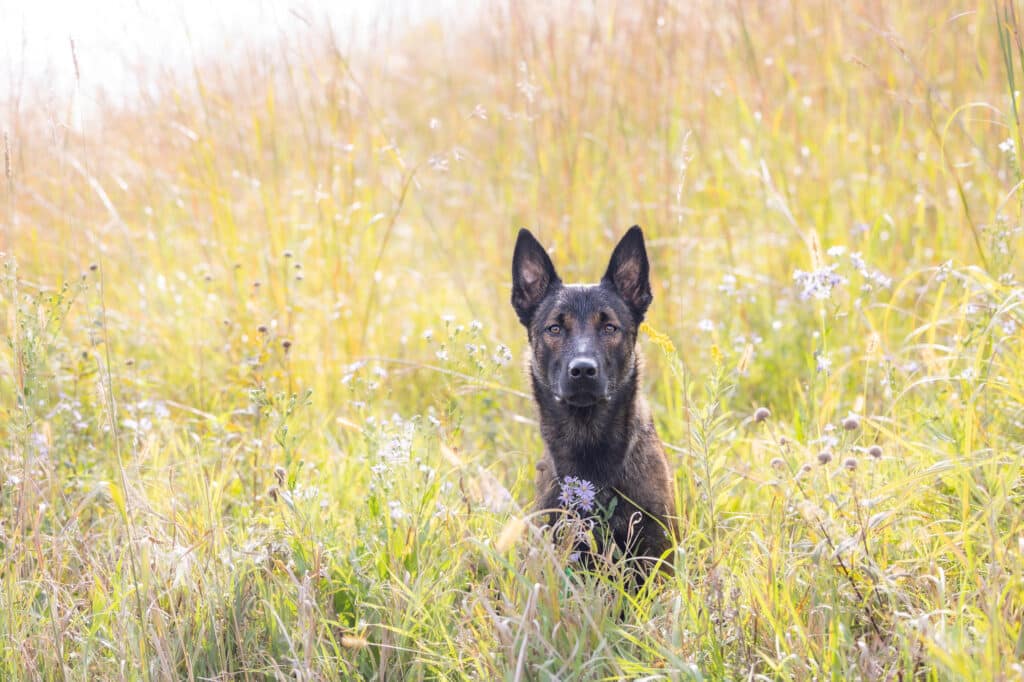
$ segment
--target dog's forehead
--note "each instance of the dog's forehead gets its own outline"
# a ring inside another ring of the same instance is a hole
[[[625,314],[625,307],[620,298],[606,287],[599,284],[569,284],[560,288],[556,295],[551,297],[551,304],[546,312],[548,315],[564,313],[570,314],[577,318],[584,319],[599,311],[611,310],[618,314]]]

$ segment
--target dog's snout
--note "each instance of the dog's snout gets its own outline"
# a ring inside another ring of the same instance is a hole
[[[573,379],[578,379],[587,378],[592,379],[596,377],[598,373],[598,364],[594,358],[585,356],[572,359],[568,366],[569,375]]]

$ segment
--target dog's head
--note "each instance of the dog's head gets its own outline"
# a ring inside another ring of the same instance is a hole
[[[532,352],[531,370],[534,380],[547,390],[556,402],[572,408],[587,408],[610,401],[617,390],[636,374],[634,347],[639,326],[652,300],[649,278],[649,267],[641,228],[634,226],[627,232],[613,251],[606,273],[597,285],[563,285],[546,251],[527,229],[520,230],[513,257],[512,304],[528,333]]]

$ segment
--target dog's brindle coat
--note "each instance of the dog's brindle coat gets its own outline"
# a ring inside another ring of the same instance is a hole
[[[527,229],[520,230],[513,257],[512,304],[527,331],[531,349],[529,369],[546,451],[537,469],[538,510],[558,509],[562,480],[569,475],[590,481],[598,491],[596,500],[602,509],[613,508],[608,527],[618,547],[631,557],[660,557],[670,548],[677,533],[675,509],[669,466],[640,387],[640,360],[635,345],[639,327],[652,300],[649,278],[649,267],[641,229],[634,225],[615,248],[602,281],[595,285],[563,285],[546,251]]]

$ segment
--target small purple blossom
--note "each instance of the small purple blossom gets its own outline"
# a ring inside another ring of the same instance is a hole
[[[594,511],[597,490],[590,481],[571,476],[565,476],[560,483],[561,490],[559,501],[564,507],[587,513]]]
[[[845,282],[845,278],[835,273],[837,266],[835,264],[820,268],[811,272],[806,272],[798,269],[794,271],[793,278],[801,290],[799,296],[802,301],[813,297],[822,300],[830,298],[832,290],[837,286]]]
[[[822,373],[829,374],[832,366],[832,362],[828,355],[819,351],[815,353],[816,367],[817,373]]]

